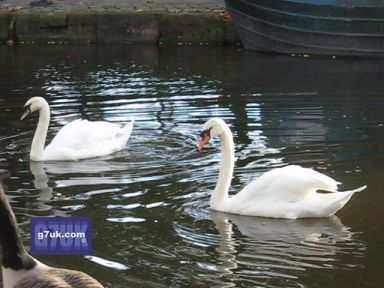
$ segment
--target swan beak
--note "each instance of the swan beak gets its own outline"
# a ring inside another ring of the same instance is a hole
[[[20,119],[21,120],[25,119],[31,112],[30,108],[29,107],[25,107],[23,111],[23,113]]]
[[[202,149],[203,151],[204,146],[209,142],[210,138],[207,134],[204,134],[203,137],[202,136],[197,146],[197,150],[200,152]]]

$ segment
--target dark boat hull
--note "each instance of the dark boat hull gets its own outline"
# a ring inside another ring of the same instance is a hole
[[[253,50],[282,53],[334,55],[367,56],[384,56],[384,1],[380,0],[291,0],[226,0],[227,7],[243,42],[245,48]]]

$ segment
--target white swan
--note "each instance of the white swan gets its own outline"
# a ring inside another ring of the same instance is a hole
[[[354,193],[364,190],[367,186],[363,186],[354,190],[341,192],[337,190],[338,182],[325,175],[308,168],[304,168],[294,165],[273,169],[265,173],[251,182],[237,194],[231,197],[227,196],[233,173],[234,163],[234,146],[232,134],[229,128],[224,121],[218,118],[213,118],[206,122],[202,129],[201,138],[197,148],[201,151],[210,138],[218,136],[222,144],[222,161],[218,181],[210,200],[210,207],[215,210],[243,215],[292,219],[303,218],[328,217],[332,215],[344,206]],[[323,190],[331,193],[317,193],[318,190]]]
[[[44,98],[40,97],[33,97],[25,103],[21,121],[34,111],[39,111],[39,120],[32,143],[30,154],[31,161],[62,161],[77,160],[107,155],[123,149],[131,134],[133,128],[134,120],[122,127],[116,124],[103,121],[97,121],[93,122],[85,120],[76,120],[69,123],[60,130],[49,145],[44,148],[48,128],[50,120],[50,109],[48,104]]]
[[[2,249],[3,255],[1,264],[3,287],[8,288],[58,287],[67,288],[104,288],[99,282],[90,276],[80,271],[57,268],[51,267],[44,264],[37,260],[27,253],[23,245],[17,225],[15,216],[8,201],[0,183],[0,242]]]

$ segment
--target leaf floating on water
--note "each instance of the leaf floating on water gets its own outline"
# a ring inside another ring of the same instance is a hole
[[[122,218],[110,217],[112,218],[107,218],[106,220],[111,222],[124,223],[134,223],[145,222],[146,220],[147,219],[136,217],[120,217]]]
[[[91,261],[106,267],[118,270],[125,270],[129,269],[129,267],[121,263],[116,262],[99,257],[95,256],[83,256],[87,259]]]

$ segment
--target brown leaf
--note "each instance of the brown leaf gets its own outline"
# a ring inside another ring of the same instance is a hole
[[[20,5],[17,5],[11,8],[10,9],[11,12],[16,12],[22,9],[24,7]]]
[[[219,15],[220,20],[225,21],[225,22],[229,20],[230,19],[230,15],[228,11],[222,11],[224,12],[220,12]]]

